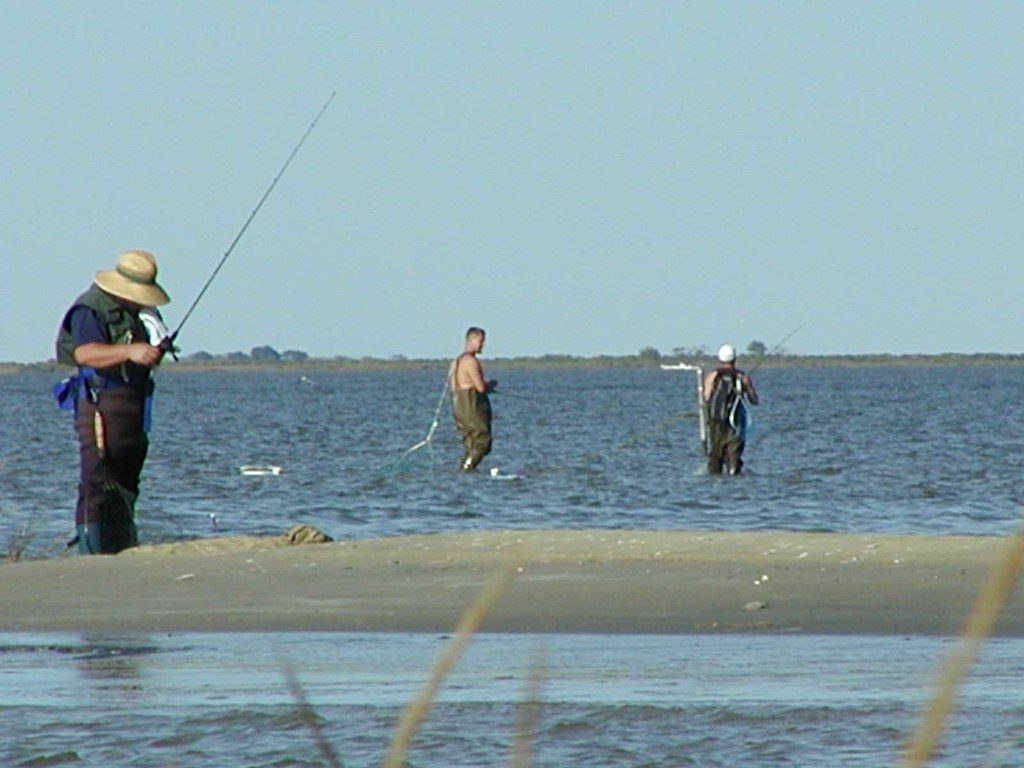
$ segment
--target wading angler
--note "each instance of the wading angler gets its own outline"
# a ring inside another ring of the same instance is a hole
[[[757,405],[759,400],[751,377],[736,367],[736,351],[730,344],[723,344],[718,353],[720,365],[705,377],[702,394],[706,406],[709,426],[708,471],[712,474],[721,474],[724,467],[730,475],[740,474],[743,465],[742,456],[751,421],[749,411],[746,404]]]

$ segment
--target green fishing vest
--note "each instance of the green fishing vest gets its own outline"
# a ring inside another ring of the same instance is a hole
[[[56,342],[56,355],[58,363],[77,366],[74,356],[74,343],[71,332],[70,323],[71,315],[76,308],[84,306],[96,312],[107,331],[111,343],[129,343],[148,339],[146,330],[136,311],[125,307],[94,284],[84,293],[76,299],[63,318]]]

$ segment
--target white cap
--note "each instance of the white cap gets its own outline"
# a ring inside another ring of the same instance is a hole
[[[729,344],[723,344],[720,348],[718,354],[718,358],[721,362],[726,363],[735,362],[736,358],[736,352],[733,346]]]

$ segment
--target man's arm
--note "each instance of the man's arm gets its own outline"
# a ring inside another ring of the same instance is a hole
[[[467,355],[465,359],[465,366],[464,371],[473,389],[480,393],[484,393],[488,392],[488,386],[483,377],[482,366],[475,356],[471,355]]]
[[[74,359],[78,365],[101,369],[114,367],[127,362],[132,362],[147,367],[152,367],[159,362],[163,354],[161,350],[146,343],[112,344],[96,313],[87,307],[77,307],[71,316],[70,324],[74,348]]]
[[[747,400],[753,405],[758,405],[759,400],[751,378],[749,375],[743,374],[743,385]]]
[[[717,371],[713,371],[707,374],[706,373],[703,383],[702,397],[705,403],[709,401],[713,391],[715,381],[717,377]]]
[[[101,369],[113,367],[129,361],[145,367],[153,367],[159,362],[163,354],[161,350],[147,343],[113,344],[91,342],[74,347],[74,359],[78,365]]]

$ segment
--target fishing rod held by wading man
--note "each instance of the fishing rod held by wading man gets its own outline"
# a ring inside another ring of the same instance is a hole
[[[176,337],[336,94],[334,92],[315,117],[231,243],[173,333],[169,333],[156,307],[169,303],[170,297],[157,282],[157,260],[151,252],[139,248],[121,253],[114,268],[98,271],[91,287],[74,300],[61,322],[56,343],[57,362],[78,368],[75,374],[58,383],[52,390],[60,408],[74,412],[74,426],[80,446],[80,473],[75,516],[75,534],[68,546],[78,545],[80,554],[113,554],[138,544],[135,510],[141,472],[148,452],[151,405],[154,386],[152,375],[166,353],[174,354]]]

